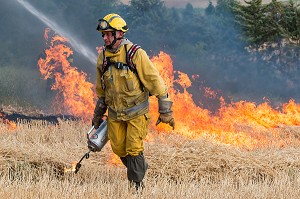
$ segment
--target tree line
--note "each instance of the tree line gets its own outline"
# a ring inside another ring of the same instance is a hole
[[[132,0],[130,5],[119,9],[128,22],[133,31],[130,36],[154,52],[164,50],[173,56],[177,67],[190,74],[200,74],[206,82],[214,88],[223,90],[227,96],[234,95],[246,96],[252,99],[262,96],[286,100],[290,98],[299,98],[300,62],[300,13],[299,4],[292,0],[284,1],[273,0],[267,4],[263,4],[261,0],[246,0],[242,3],[236,0],[218,0],[215,6],[211,1],[203,11],[195,8],[189,3],[184,9],[166,8],[161,0]]]

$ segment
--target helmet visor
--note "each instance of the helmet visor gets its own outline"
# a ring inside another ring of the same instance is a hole
[[[99,21],[98,19],[98,23],[97,30],[100,31],[113,30],[113,29],[106,20],[102,19],[100,19]]]

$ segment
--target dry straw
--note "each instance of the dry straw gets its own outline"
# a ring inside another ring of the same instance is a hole
[[[145,156],[150,165],[145,180],[146,187],[143,193],[142,198],[254,198],[296,198],[300,195],[299,183],[300,155],[299,146],[280,148],[268,148],[249,151],[226,145],[214,144],[202,139],[190,140],[179,135],[169,134],[159,134],[145,144]],[[82,122],[67,121],[54,125],[50,125],[43,122],[18,123],[17,130],[9,131],[6,124],[0,124],[0,186],[4,189],[0,190],[0,198],[139,198],[140,196],[133,195],[128,189],[125,167],[121,163],[112,153],[108,143],[101,152],[91,154],[89,159],[83,160],[81,168],[77,174],[70,172],[64,172],[64,167],[71,167],[72,162],[77,162],[87,150],[85,133],[89,130],[89,126]],[[285,135],[289,132],[295,134],[295,129],[281,128]]]

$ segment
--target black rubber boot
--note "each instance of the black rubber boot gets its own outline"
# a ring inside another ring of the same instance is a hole
[[[134,193],[132,194],[138,194],[138,195],[142,194],[142,192],[145,186],[144,185],[143,181],[147,168],[148,170],[148,165],[144,158],[143,152],[137,156],[129,156],[131,155],[126,156],[127,172],[127,174],[130,186],[130,190]]]
[[[141,182],[144,178],[148,165],[145,160],[144,157],[143,153],[142,153],[137,156],[132,156],[128,155],[126,156],[127,172],[128,179],[131,183],[131,181],[136,182]]]

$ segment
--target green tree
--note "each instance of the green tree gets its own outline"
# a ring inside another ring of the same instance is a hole
[[[295,4],[294,1],[290,0],[289,0],[288,4],[285,6],[284,7],[285,16],[283,24],[284,24],[284,29],[287,35],[291,42],[297,44],[295,45],[299,45],[300,43],[300,8],[299,10],[300,4]]]
[[[238,7],[240,8],[235,10],[235,11],[237,15],[236,19],[238,24],[242,27],[244,33],[242,39],[245,40],[251,47],[252,45],[255,50],[255,52],[257,52],[261,45],[265,42],[264,33],[264,26],[265,10],[262,4],[262,0],[252,0],[250,1],[245,1],[246,5],[241,5]]]
[[[283,37],[283,44],[281,47],[281,55],[280,59],[281,63],[280,67],[281,71],[286,73],[299,71],[300,72],[299,66],[300,58],[299,60],[300,50],[300,14],[299,5],[297,5],[291,0],[286,4],[283,4],[283,14],[281,25],[281,29]]]
[[[193,17],[195,13],[193,5],[191,3],[187,3],[184,10],[183,11],[183,15],[187,17]]]
[[[215,12],[213,16],[207,18],[212,21],[210,23],[211,25],[210,30],[215,37],[215,43],[214,41],[215,48],[219,49],[216,51],[223,52],[220,54],[225,54],[229,53],[228,49],[240,49],[242,44],[243,45],[241,41],[240,42],[240,37],[241,27],[236,23],[235,16],[235,11],[240,5],[239,1],[233,0],[218,0],[217,4],[215,8]]]
[[[174,29],[174,25],[172,21],[170,13],[164,4],[162,0],[131,0],[129,5],[127,9],[127,13],[124,13],[129,27],[128,35],[129,39],[132,34],[134,37],[134,42],[141,45],[148,50],[152,50],[154,52],[160,51],[162,46],[166,46],[168,44],[166,43],[167,39]],[[132,29],[135,32],[131,32]]]
[[[205,8],[205,15],[212,15],[214,13],[215,9],[215,8],[212,3],[213,2],[209,1],[209,5]]]

